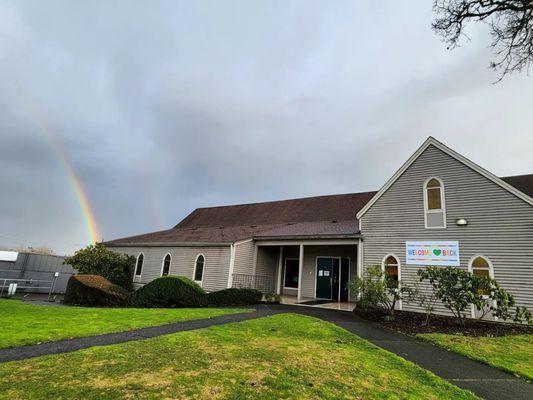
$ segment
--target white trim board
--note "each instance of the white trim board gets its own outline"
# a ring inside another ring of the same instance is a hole
[[[527,195],[504,181],[495,175],[456,152],[434,138],[430,136],[418,149],[400,168],[357,214],[355,218],[360,219],[392,185],[412,164],[431,144],[445,153],[501,187],[505,189],[528,204],[533,206],[533,198]]]

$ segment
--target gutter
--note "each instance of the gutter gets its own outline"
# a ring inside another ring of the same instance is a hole
[[[264,241],[267,240],[303,240],[308,239],[315,240],[320,239],[318,240],[337,239],[355,239],[362,238],[362,234],[337,234],[333,235],[294,235],[272,236],[254,236],[254,240]]]

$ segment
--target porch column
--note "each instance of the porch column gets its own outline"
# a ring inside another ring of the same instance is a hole
[[[278,267],[277,280],[277,288],[276,292],[277,294],[281,294],[281,285],[283,273],[283,246],[280,246],[279,251]]]
[[[303,266],[304,258],[304,245],[300,243],[299,256],[299,263],[298,284],[298,292],[297,299],[301,301],[302,283]]]

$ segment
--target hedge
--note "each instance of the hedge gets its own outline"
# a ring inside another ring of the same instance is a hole
[[[176,276],[170,275],[158,278],[145,285],[134,293],[134,302],[136,306],[143,307],[159,307],[163,308],[168,307],[199,307],[207,305],[207,293],[196,283],[190,279],[182,276]]]
[[[131,299],[130,294],[120,286],[113,284],[104,278],[98,275],[80,275],[72,275],[67,284],[64,300],[64,303],[73,305],[94,306],[101,306],[124,307],[130,305]]]
[[[208,294],[208,299],[209,305],[218,306],[241,305],[250,305],[260,303],[262,298],[262,292],[258,290],[254,289],[238,288],[231,288],[213,292]]]

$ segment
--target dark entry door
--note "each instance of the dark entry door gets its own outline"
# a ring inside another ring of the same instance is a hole
[[[348,291],[349,276],[350,262],[350,258],[342,257],[341,260],[340,289],[340,293],[339,300],[342,302],[347,302],[349,298]]]
[[[332,289],[333,267],[333,260],[330,258],[317,258],[317,276],[316,297],[320,299],[332,299]]]
[[[340,282],[341,280],[340,260],[337,258],[333,258],[332,260],[333,270],[332,275],[333,273],[332,286],[332,300],[335,301],[339,301]]]

